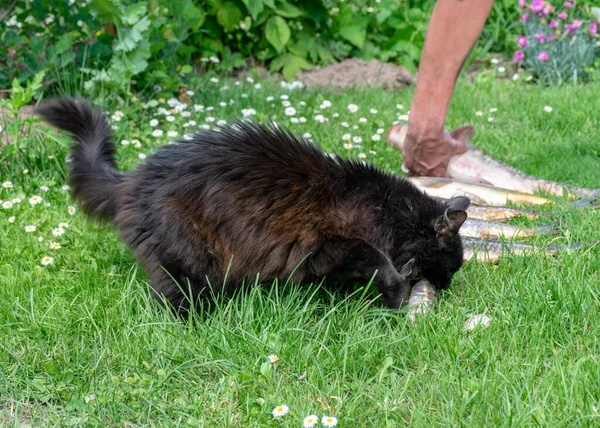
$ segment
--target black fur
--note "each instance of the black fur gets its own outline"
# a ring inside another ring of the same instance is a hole
[[[299,283],[325,278],[344,283],[374,279],[388,307],[395,308],[408,299],[413,280],[423,276],[438,288],[448,288],[454,273],[462,266],[462,245],[457,232],[466,218],[467,198],[456,198],[444,204],[425,195],[404,179],[384,173],[369,165],[326,155],[313,145],[276,126],[244,122],[220,130],[196,133],[192,140],[163,147],[133,172],[123,174],[117,171],[114,160],[115,151],[107,119],[83,100],[60,99],[42,105],[36,112],[52,125],[69,131],[78,142],[72,150],[71,179],[74,195],[91,215],[112,221],[120,230],[122,237],[149,271],[154,292],[167,298],[178,311],[185,311],[192,302],[217,292],[234,290],[245,280],[254,281],[258,274],[263,282],[290,277]]]

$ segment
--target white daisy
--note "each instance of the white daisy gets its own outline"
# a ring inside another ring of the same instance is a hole
[[[12,182],[10,181],[5,181],[4,183],[3,181],[2,187],[5,188],[12,188],[13,186]]]
[[[29,233],[36,231],[36,226],[32,225],[29,225],[25,227],[25,231]]]
[[[272,414],[274,418],[277,418],[285,416],[289,412],[289,408],[286,404],[281,404],[273,409]]]
[[[306,428],[313,428],[318,422],[318,416],[316,415],[310,415],[303,419],[303,427]]]
[[[151,135],[155,137],[161,137],[163,135],[163,131],[159,129],[154,129],[156,130],[153,130]]]
[[[43,266],[47,266],[53,263],[54,262],[54,258],[47,256],[46,256],[42,258],[41,263]]]
[[[32,205],[36,205],[42,202],[43,200],[44,199],[38,196],[31,196],[33,197],[29,198],[29,203]]]
[[[549,113],[553,111],[553,108],[550,106],[545,106],[544,109],[545,112]]]
[[[13,204],[11,201],[6,201],[2,203],[2,208],[7,209],[8,209],[12,208]]]
[[[354,104],[350,104],[347,106],[348,110],[352,113],[355,113],[360,108],[356,105]]]
[[[57,228],[55,228],[52,232],[53,236],[60,236],[64,234],[64,229],[59,227]]]
[[[173,130],[171,130],[167,132],[167,136],[170,137],[176,137],[178,136],[178,132]]]
[[[323,425],[326,427],[334,427],[336,426],[338,421],[336,420],[338,419],[333,416],[323,416],[321,420],[322,425]]]
[[[57,250],[61,248],[61,244],[57,242],[51,242],[49,246],[51,248],[49,249]]]
[[[74,215],[76,212],[76,208],[73,206],[68,206],[68,211],[69,215]]]
[[[284,111],[285,115],[290,116],[294,116],[296,113],[296,109],[293,107],[287,107]]]
[[[149,123],[150,126],[152,127],[156,127],[159,123],[160,122],[156,119],[151,119]]]
[[[373,140],[371,141],[380,141],[381,137],[379,134],[376,134],[372,135],[371,139]]]
[[[14,223],[14,222],[16,218],[15,216],[12,216],[8,218],[8,222],[10,223]]]
[[[276,363],[279,359],[279,357],[277,355],[273,354],[269,355],[268,354],[267,359],[272,363]]]

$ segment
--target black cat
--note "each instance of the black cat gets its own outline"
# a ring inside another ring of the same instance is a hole
[[[167,297],[177,311],[184,312],[194,303],[216,292],[233,290],[246,281],[260,280],[267,283],[276,278],[290,278],[298,284],[325,278],[342,284],[373,279],[389,308],[397,308],[408,299],[415,278],[425,278],[439,289],[446,289],[463,262],[463,250],[458,231],[467,217],[468,199],[460,196],[443,204],[425,195],[408,182],[363,163],[326,155],[313,145],[276,126],[243,122],[215,131],[198,132],[191,140],[163,147],[133,172],[119,173],[114,160],[115,148],[107,118],[86,101],[64,98],[45,103],[36,112],[52,125],[70,132],[77,141],[71,153],[70,178],[73,193],[89,215],[112,221],[120,230],[122,237],[149,271],[155,295]]]

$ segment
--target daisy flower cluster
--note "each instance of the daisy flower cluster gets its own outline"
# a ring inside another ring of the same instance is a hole
[[[12,197],[8,200],[0,200],[0,204],[2,210],[11,213],[7,219],[8,223],[13,224],[15,223],[20,224],[20,229],[27,235],[35,235],[35,233],[45,232],[52,237],[51,241],[46,244],[46,238],[42,235],[38,235],[36,239],[40,244],[40,249],[55,251],[62,249],[62,245],[59,241],[61,237],[65,234],[70,225],[66,222],[60,222],[53,228],[42,227],[31,223],[36,223],[43,222],[44,214],[44,209],[52,206],[49,202],[45,202],[44,197],[40,196],[43,193],[20,197],[14,197],[17,191],[12,181],[7,180],[1,183],[0,193],[4,198],[8,194]],[[55,258],[45,254],[41,258],[39,262],[42,266],[48,266],[54,263]],[[77,212],[75,206],[69,206],[65,209],[69,215],[73,215]],[[45,194],[51,190],[49,186],[43,185],[38,188]],[[67,191],[71,188],[67,185],[62,187],[62,191]],[[31,221],[31,217],[35,218],[34,222]],[[26,199],[28,203],[22,202]],[[22,195],[21,191],[18,194]]]
[[[289,407],[285,404],[281,404],[272,409],[272,414],[274,418],[281,418],[285,416],[289,413]],[[307,428],[311,428],[316,427],[319,421],[319,418],[316,414],[312,414],[307,416],[303,420],[303,427]],[[322,426],[327,427],[335,427],[338,423],[337,417],[330,415],[323,415],[320,421]]]
[[[140,115],[148,117],[145,121],[135,117],[130,118],[120,111],[113,112],[111,116],[112,125],[118,136],[122,136],[120,143],[128,159],[145,159],[154,148],[180,140],[190,140],[195,132],[206,130],[219,131],[221,126],[227,125],[232,118],[262,121],[272,120],[274,124],[287,127],[305,140],[313,141],[315,135],[331,135],[331,125],[345,127],[346,131],[338,142],[340,151],[348,151],[351,157],[365,159],[377,155],[377,150],[383,143],[385,128],[390,121],[382,119],[379,110],[371,106],[362,106],[356,102],[335,103],[323,97],[313,104],[302,99],[302,93],[297,90],[303,86],[300,82],[284,83],[279,90],[267,89],[250,77],[234,81],[225,81],[213,76],[204,85],[201,96],[190,89],[178,97],[158,98],[144,103],[140,101],[142,108],[137,108]],[[397,105],[395,112],[397,119],[394,123],[407,122],[409,113],[402,105]],[[327,123],[330,127],[319,127]]]

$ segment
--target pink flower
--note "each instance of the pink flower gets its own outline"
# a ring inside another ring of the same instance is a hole
[[[519,20],[519,22],[524,23],[528,21],[529,17],[529,13],[524,13],[522,17]]]
[[[545,43],[545,35],[542,33],[538,33],[535,35],[535,39],[539,41],[541,45],[542,44]]]
[[[538,12],[542,12],[542,11],[544,7],[544,0],[533,0],[531,7],[531,11],[538,13]]]
[[[562,19],[566,19],[568,16],[567,12],[563,11],[558,14],[558,18]]]
[[[552,28],[557,28],[559,25],[558,21],[554,20],[551,20],[549,24],[549,27]]]
[[[553,41],[555,39],[555,35],[554,34],[550,34],[547,39],[549,41]]]
[[[525,9],[526,7],[526,0],[518,0],[518,4],[520,8]]]
[[[552,11],[553,13],[553,8],[551,7],[544,7],[542,11],[543,15],[549,15]]]
[[[597,22],[598,21],[595,21],[591,23],[590,22],[589,29],[590,34],[595,35],[598,33]]]
[[[525,53],[521,50],[516,50],[514,53],[513,58],[513,62],[517,64],[521,63],[525,58]]]
[[[567,24],[566,23],[565,28],[567,32],[567,35],[570,35],[574,33],[577,29],[581,27],[582,23],[582,21],[578,20],[574,20],[572,24]]]
[[[521,35],[519,36],[518,37],[517,44],[521,47],[525,48],[528,44],[527,38],[525,36]]]
[[[573,8],[573,4],[570,2],[568,1],[563,4],[563,7],[569,9]]]
[[[537,57],[539,61],[545,61],[549,60],[549,54],[546,52],[541,52]]]

